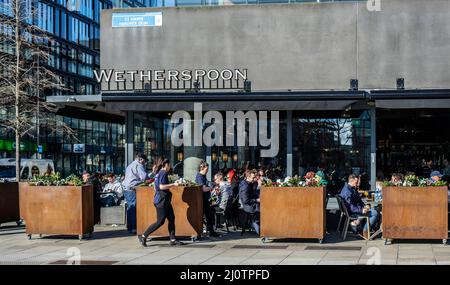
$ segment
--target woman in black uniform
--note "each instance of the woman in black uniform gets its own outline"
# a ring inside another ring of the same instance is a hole
[[[143,235],[139,235],[138,238],[142,246],[146,247],[147,237],[163,225],[166,219],[168,220],[168,228],[170,236],[170,245],[179,245],[184,244],[175,239],[175,217],[173,209],[171,202],[172,193],[170,192],[170,188],[178,186],[178,182],[173,183],[169,183],[168,175],[171,168],[170,161],[164,158],[157,168],[157,174],[155,178],[155,189],[154,204],[156,208],[157,216],[157,220],[154,224],[150,225]]]

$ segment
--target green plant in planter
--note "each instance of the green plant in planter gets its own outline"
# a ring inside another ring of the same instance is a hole
[[[50,175],[35,176],[30,180],[28,181],[29,185],[38,186],[64,186],[68,185],[75,186],[81,186],[84,184],[82,180],[77,176],[73,174],[68,176],[66,179],[62,179],[60,173],[57,172]]]
[[[29,182],[30,185],[39,186],[48,186],[59,185],[63,182],[60,181],[62,180],[59,173],[54,173],[50,175],[43,175],[39,176],[37,175],[32,178]]]
[[[65,184],[64,185],[78,186],[82,186],[84,184],[81,178],[75,175],[76,174],[72,174],[68,176],[64,181]]]
[[[430,179],[420,179],[419,182],[418,186],[421,187],[432,187],[447,186],[447,182],[443,181],[433,181]]]
[[[410,187],[419,186],[419,178],[415,175],[406,175],[404,181],[403,186]]]
[[[383,187],[387,187],[391,186],[398,187],[396,186],[411,187],[432,187],[447,186],[447,182],[443,181],[432,181],[431,179],[425,178],[419,178],[418,176],[414,175],[406,175],[403,184],[395,184],[389,181],[384,181],[383,183]]]
[[[301,179],[297,177],[288,177],[282,184],[283,187],[295,187],[299,186],[299,184],[301,181]]]
[[[445,181],[438,181],[434,182],[432,186],[438,187],[443,186],[448,186],[447,182]]]

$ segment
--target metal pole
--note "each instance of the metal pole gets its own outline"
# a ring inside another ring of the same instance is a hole
[[[134,159],[134,113],[131,111],[126,111],[125,120],[125,136],[126,140],[125,145],[125,167],[129,165]]]
[[[292,130],[292,111],[287,111],[286,121],[287,127],[286,125],[287,133],[287,159],[286,172],[287,176],[293,176],[293,151]]]
[[[207,177],[208,181],[212,181],[212,160],[211,156],[212,150],[211,152],[212,148],[211,147],[207,147],[206,150],[206,161],[210,167],[208,169]]]
[[[376,108],[372,106],[369,112],[370,113],[371,131],[371,142],[370,146],[371,150],[371,158],[370,156],[371,161],[370,166],[371,164],[371,173],[370,171],[371,177],[370,183],[371,185],[371,190],[374,191],[376,190],[376,138]]]

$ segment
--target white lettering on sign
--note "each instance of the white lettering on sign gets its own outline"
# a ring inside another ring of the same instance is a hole
[[[211,81],[222,80],[228,81],[231,80],[238,80],[247,81],[247,69],[222,69],[224,70],[212,69],[208,70],[200,69],[189,70],[185,69],[181,71],[175,70],[135,70],[129,71],[127,70],[117,71],[113,69],[107,70],[103,69],[99,71],[94,69],[95,80],[100,83],[121,82],[150,81],[192,81],[190,80],[200,81],[205,78]]]

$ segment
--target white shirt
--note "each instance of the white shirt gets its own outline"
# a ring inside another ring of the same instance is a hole
[[[104,187],[103,191],[106,192],[114,192],[117,196],[119,198],[123,197],[123,188],[122,184],[119,181],[115,181],[111,183],[107,183]]]

